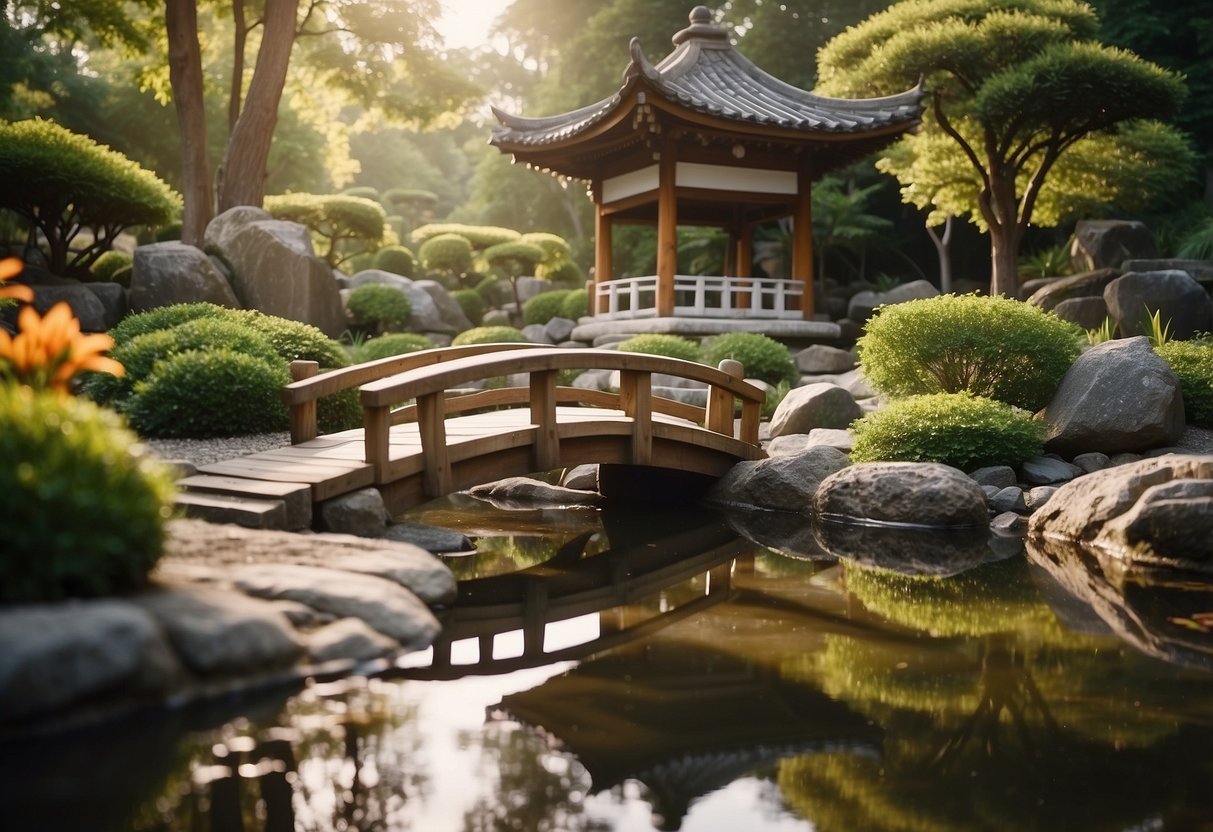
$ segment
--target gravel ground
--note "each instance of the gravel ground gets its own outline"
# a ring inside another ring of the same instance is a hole
[[[273,433],[208,439],[154,439],[144,440],[144,444],[157,455],[166,460],[186,460],[198,466],[212,463],[257,452],[290,445],[290,436],[288,432]]]

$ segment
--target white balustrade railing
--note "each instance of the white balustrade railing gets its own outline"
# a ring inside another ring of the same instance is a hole
[[[675,275],[675,315],[688,317],[798,319],[803,316],[800,306],[805,281],[762,278]],[[657,279],[655,275],[611,280],[597,285],[597,299],[606,298],[606,312],[596,316],[602,318],[639,318],[657,316]]]

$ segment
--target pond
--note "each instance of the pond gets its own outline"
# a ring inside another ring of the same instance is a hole
[[[422,830],[426,832],[669,830],[1176,830],[1213,829],[1213,590],[1199,576],[1138,574],[1084,558],[1022,552],[1015,544],[985,551],[976,566],[948,576],[909,576],[856,561],[779,555],[738,536],[725,518],[707,511],[477,511],[450,501],[426,506],[409,519],[460,527],[480,540],[477,554],[450,559],[461,590],[436,646],[372,677],[319,680],[305,687],[152,715],[93,731],[0,748],[0,828],[71,830]]]

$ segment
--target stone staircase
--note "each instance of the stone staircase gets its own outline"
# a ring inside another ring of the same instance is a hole
[[[229,523],[256,529],[297,530],[310,528],[312,523],[312,490],[309,484],[303,483],[256,480],[203,473],[199,473],[177,480],[179,490],[175,504],[188,517],[202,519],[215,523]]]

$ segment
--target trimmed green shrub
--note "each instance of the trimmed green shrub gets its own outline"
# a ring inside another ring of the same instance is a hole
[[[472,289],[459,289],[451,292],[451,296],[460,306],[464,314],[473,325],[480,325],[487,307],[485,301],[477,291]]]
[[[1188,341],[1170,341],[1155,350],[1167,363],[1180,381],[1187,423],[1213,429],[1213,341]]]
[[[619,351],[663,356],[701,363],[700,347],[695,342],[681,336],[669,334],[641,334],[630,337],[616,346]]]
[[[136,436],[124,427],[117,415],[85,400],[37,392],[17,385],[0,385],[0,491],[0,525],[4,530],[4,556],[0,558],[0,602],[34,602],[119,593],[141,587],[162,553],[164,524],[172,511],[173,485],[167,470],[141,450]]]
[[[201,318],[218,318],[227,316],[232,310],[210,303],[186,303],[155,308],[147,311],[126,316],[118,324],[111,328],[109,333],[117,346],[146,333],[171,328],[185,322]]]
[[[510,283],[495,275],[487,275],[475,284],[475,290],[482,298],[488,307],[498,307],[510,302],[512,298],[512,292]]]
[[[8,209],[21,218],[31,231],[36,228],[46,241],[49,271],[62,275],[74,267],[82,268],[102,252],[110,249],[114,239],[126,228],[137,225],[161,225],[174,221],[180,209],[180,197],[155,175],[119,153],[55,123],[37,118],[9,123],[0,122],[0,209]],[[95,238],[91,244],[72,246],[81,228],[92,229]]]
[[[361,252],[352,256],[344,262],[342,269],[345,274],[354,275],[358,273],[369,269],[376,268],[374,256],[371,252]]]
[[[465,238],[474,249],[481,250],[500,243],[516,241],[522,236],[518,231],[502,227],[469,225],[454,223],[425,224],[411,232],[410,239],[415,243],[424,243],[438,236],[455,235]]]
[[[422,266],[429,270],[462,274],[471,267],[472,253],[472,245],[466,238],[456,234],[441,234],[425,240],[421,245],[418,254]]]
[[[368,340],[354,349],[354,363],[361,363],[397,355],[433,348],[434,344],[425,336],[415,333],[392,333]]]
[[[133,266],[125,266],[115,270],[109,277],[110,282],[115,283],[129,289],[130,287],[133,274]]]
[[[1033,411],[1045,407],[1078,354],[1084,334],[1075,326],[1028,304],[1002,297],[987,297],[972,294],[939,296],[880,307],[869,321],[857,345],[863,374],[875,388],[892,396],[967,391]]]
[[[114,274],[125,268],[130,268],[133,261],[132,256],[124,252],[111,250],[103,253],[95,260],[90,268],[91,276],[97,281],[114,281]]]
[[[287,409],[281,398],[281,388],[290,381],[286,367],[224,349],[178,353],[158,362],[147,379],[137,383],[128,414],[132,426],[143,435],[165,437],[210,437],[281,431],[288,427]]]
[[[398,288],[386,284],[368,283],[354,288],[348,296],[347,307],[356,324],[380,332],[401,328],[406,324],[411,314],[411,304],[407,296]]]
[[[538,246],[520,241],[512,241],[497,244],[485,249],[482,257],[493,267],[499,269],[508,277],[515,277],[533,273],[535,265],[543,259],[544,251]]]
[[[307,226],[313,237],[318,255],[330,265],[335,266],[362,250],[377,247],[384,235],[385,213],[379,203],[371,199],[354,196],[296,193],[267,196],[264,201],[264,208],[276,218],[293,221]],[[343,250],[353,244],[355,251]]]
[[[378,189],[372,186],[352,186],[341,191],[342,196],[352,197],[376,201],[380,201],[380,193]]]
[[[340,343],[326,335],[316,327],[300,322],[269,315],[256,310],[228,310],[228,314],[236,320],[246,324],[266,337],[280,356],[289,363],[295,360],[315,360],[323,370],[348,366],[350,360]]]
[[[415,271],[415,258],[413,252],[404,246],[395,245],[381,247],[374,255],[373,268],[389,272],[406,277],[412,278]]]
[[[1043,452],[1044,425],[1031,419],[1029,415],[1006,404],[967,392],[918,395],[892,401],[886,407],[853,422],[849,428],[855,437],[851,458],[853,462],[896,461],[940,462],[967,471],[989,465],[1016,465]]]
[[[514,327],[506,326],[488,326],[486,327],[478,327],[464,331],[455,337],[452,342],[452,346],[458,346],[494,343],[523,343],[528,342],[523,333]]]
[[[581,317],[589,314],[589,292],[584,288],[570,290],[562,305],[560,316],[576,321]]]
[[[799,379],[799,374],[788,350],[783,344],[762,334],[738,332],[724,334],[707,340],[701,345],[702,362],[716,368],[722,360],[729,359],[737,360],[743,364],[746,377],[761,379],[775,386],[784,381],[794,385]]]
[[[522,308],[524,323],[528,325],[535,324],[543,325],[555,317],[559,316],[569,290],[553,290],[536,295],[524,302]]]

